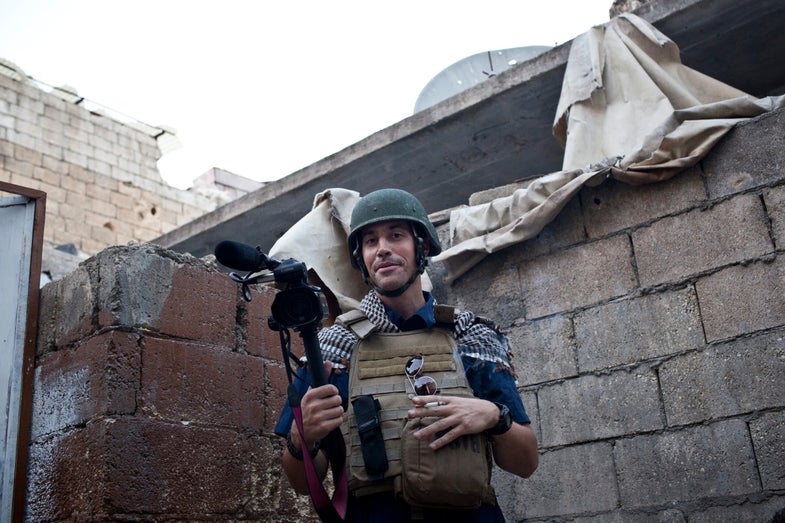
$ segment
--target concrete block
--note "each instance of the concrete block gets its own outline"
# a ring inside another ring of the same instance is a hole
[[[785,125],[785,110],[780,109],[739,124],[733,129],[713,148],[711,152],[702,162],[710,198],[717,198],[733,194],[753,188],[785,181],[785,135],[781,132]]]
[[[107,164],[111,164],[115,162],[116,157],[110,152],[101,149],[97,147],[94,150],[94,155],[92,158],[98,162]]]
[[[670,290],[633,299],[620,300],[589,309],[576,314],[574,321],[577,347],[578,367],[580,371],[593,371],[637,362],[689,350],[704,345],[704,340],[697,299],[693,287],[678,290]]]
[[[141,370],[141,349],[138,343],[138,336],[132,333],[113,331],[108,331],[86,340],[70,350],[59,350],[40,358],[35,374],[31,439],[34,440],[81,425],[95,418],[119,414],[133,414],[135,410]]]
[[[87,167],[90,170],[103,177],[108,177],[112,175],[112,167],[110,163],[99,160],[96,158],[92,157],[88,158]]]
[[[164,333],[189,339],[212,343],[229,348],[234,347],[236,340],[235,329],[236,285],[223,275],[215,271],[209,271],[195,259],[193,265],[181,265],[173,275],[170,291],[162,305],[159,317],[154,326]]]
[[[668,426],[677,426],[785,406],[785,388],[783,381],[785,374],[785,339],[781,333],[775,332],[748,338],[741,338],[697,352],[675,357],[661,365],[659,373]]]
[[[115,218],[117,215],[117,211],[116,206],[107,200],[95,199],[91,203],[91,210],[96,213],[104,217]],[[108,194],[109,192],[102,188],[96,187],[97,190],[105,192]]]
[[[106,426],[106,420],[97,420],[72,431],[55,434],[51,437],[32,442],[29,448],[28,477],[26,503],[26,519],[33,521],[60,521],[79,518],[86,520],[98,520],[107,518],[104,502],[107,488],[106,464],[109,451],[102,439]]]
[[[16,132],[34,137],[39,145],[44,137],[44,132],[49,132],[40,127],[37,122],[33,121],[29,121],[21,119],[17,119],[15,129]]]
[[[43,166],[43,156],[41,152],[36,150],[32,150],[24,147],[16,147],[14,150],[14,159],[24,163],[30,164],[33,166]]]
[[[571,310],[627,294],[638,285],[631,261],[631,247],[627,236],[614,236],[600,241],[584,244],[540,258],[520,263],[518,267],[520,283],[523,292],[527,318],[531,319]]]
[[[616,510],[612,512],[590,516],[578,517],[571,519],[571,523],[687,523],[684,513],[680,510],[676,509],[667,509],[660,512],[636,511],[630,511]]]
[[[91,238],[76,238],[66,237],[57,243],[62,243],[70,241],[75,242],[80,251],[87,253],[98,253],[107,247],[104,243],[96,241]]]
[[[651,369],[639,368],[632,371],[618,371],[603,375],[587,375],[542,387],[538,392],[538,402],[542,434],[541,447],[550,447],[619,436],[660,429],[664,426],[656,376]]]
[[[132,182],[124,182],[119,184],[117,188],[117,192],[127,195],[133,199],[137,200],[141,198],[141,189],[133,184]]]
[[[104,136],[103,133],[95,133],[88,135],[87,142],[92,146],[96,148],[96,152],[113,153],[113,143],[116,138],[115,136]]]
[[[729,420],[708,425],[702,425],[675,432],[637,436],[629,439],[618,440],[615,445],[614,456],[618,474],[620,499],[622,506],[630,508],[667,505],[682,501],[696,501],[702,498],[715,498],[721,496],[739,496],[757,491],[760,487],[752,448],[746,423],[740,420]]]
[[[536,392],[535,390],[527,390],[520,393],[520,396],[527,414],[531,421],[531,426],[537,436],[538,442],[542,440],[540,417]]]
[[[785,321],[785,259],[780,256],[776,258],[764,260],[746,265],[733,266],[700,279],[696,283],[696,289],[700,303],[706,337],[710,342],[783,325]]]
[[[578,373],[576,357],[576,347],[572,321],[561,314],[520,325],[515,325],[508,332],[511,350],[514,357],[513,362],[521,385],[525,386],[574,376]]]
[[[785,411],[780,411],[763,414],[760,418],[752,420],[749,424],[763,488],[767,490],[785,490]],[[781,506],[785,509],[785,499]]]
[[[515,478],[514,486],[515,494],[512,507],[505,511],[508,520],[519,521],[579,514],[609,511],[617,507],[619,502],[618,498],[611,445],[606,442],[582,445],[541,453],[537,471],[528,479]]]
[[[611,179],[595,187],[585,187],[580,194],[586,225],[586,229],[589,238],[599,238],[618,231],[650,222],[661,217],[687,210],[706,200],[706,190],[698,168],[693,167],[668,180],[653,184],[634,186]]]
[[[43,137],[39,144],[39,148],[42,154],[57,158],[61,158],[63,155],[63,148],[59,143],[58,137],[55,131],[44,130]]]
[[[273,433],[281,412],[287,400],[288,380],[284,365],[280,360],[273,362],[266,362],[264,366],[265,376],[265,381],[264,421],[262,429],[265,433]]]
[[[101,282],[96,294],[99,303],[98,318],[101,327],[120,325],[152,330],[168,335],[230,348],[235,347],[236,285],[216,270],[209,269],[199,260],[150,245],[134,245],[106,249],[95,258],[93,264],[96,281]]]
[[[22,132],[18,130],[19,124],[17,119],[17,129],[8,128],[6,132],[8,140],[17,145],[28,148],[33,149],[40,147],[40,141],[36,135]]]
[[[19,97],[19,108],[28,111],[32,117],[31,121],[36,121],[38,116],[44,114],[44,104],[40,95],[32,94],[28,96]]]
[[[780,523],[785,515],[785,496],[774,496],[762,502],[747,501],[743,503],[711,507],[706,509],[690,513],[689,523],[745,522],[757,522]]]
[[[93,184],[96,179],[96,173],[83,167],[77,166],[72,164],[68,164],[64,162],[60,162],[58,172],[62,175],[66,175],[74,179],[79,180],[87,184]]]
[[[6,133],[8,129],[14,129],[16,126],[16,119],[8,114],[7,109],[2,109],[2,104],[0,101],[0,130],[2,130],[1,136],[5,142],[6,140]],[[7,146],[14,146],[9,142]]]
[[[271,307],[276,294],[274,289],[263,286],[259,286],[252,291],[252,302],[246,302],[241,298],[239,285],[235,284],[238,292],[237,296],[238,314],[241,318],[238,322],[242,333],[238,336],[243,338],[245,343],[243,348],[250,354],[267,358],[278,360],[282,359],[279,333],[270,329],[268,325],[268,319],[271,315]],[[304,352],[303,348],[302,339],[297,333],[292,333],[292,351],[299,356]]]
[[[27,161],[16,158],[6,157],[4,159],[5,169],[15,175],[27,178],[33,178],[34,170],[35,165]],[[28,150],[26,147],[17,146],[14,150]]]
[[[72,178],[66,175],[64,176],[60,176],[59,185],[65,190],[70,193],[73,193],[81,195],[85,195],[87,192],[87,185],[82,181]]]
[[[44,113],[38,120],[39,125],[45,130],[51,131],[57,135],[62,135],[64,128],[64,122],[59,118],[53,118],[47,115],[45,109]]]
[[[16,104],[9,106],[9,114],[17,119],[17,125],[24,122],[31,124],[37,120],[38,113],[36,108],[31,108],[30,98],[27,96],[20,96]],[[41,112],[44,111],[42,107]]]
[[[111,191],[118,191],[121,178],[117,179],[113,177],[115,172],[114,166],[110,166],[110,173],[106,173],[99,168],[102,162],[92,159],[89,163],[89,168],[98,174],[95,179],[95,184]]]
[[[781,186],[764,191],[763,194],[766,209],[771,221],[772,232],[775,244],[780,250],[785,244],[785,186]]]
[[[586,239],[586,235],[580,202],[578,198],[574,197],[566,203],[564,207],[551,222],[550,222],[533,238],[509,248],[510,256],[522,260],[528,260],[565,247],[576,244]]]
[[[58,202],[66,204],[67,194],[65,190],[58,186],[51,185],[45,182],[41,182],[36,185],[38,189],[47,193],[47,206],[50,199]],[[30,183],[32,181],[28,179],[27,181],[21,184],[26,186],[35,185]],[[16,178],[12,175],[12,181]]]
[[[61,175],[60,174],[49,169],[44,167],[34,167],[33,172],[33,177],[47,184],[55,186],[59,186],[60,184]]]
[[[89,150],[89,148],[80,144],[71,145],[63,150],[63,157],[66,162],[75,164],[84,168],[87,168],[88,164],[88,158],[94,156],[93,152]]]
[[[705,271],[770,253],[773,249],[767,226],[768,221],[759,198],[753,195],[742,195],[705,210],[695,210],[676,216],[668,217],[633,232],[632,236],[641,285],[650,286],[668,282],[677,282]]]
[[[83,267],[79,267],[63,279],[47,284],[40,292],[37,349],[37,356],[41,357],[47,353],[70,345],[77,341],[90,335],[94,330],[93,319],[94,302],[92,292],[92,282],[88,271]]]
[[[524,302],[516,268],[507,264],[506,254],[489,256],[465,275],[457,280],[453,285],[433,288],[440,303],[448,304],[464,310],[471,310],[479,315],[489,317],[505,328],[524,315]],[[434,281],[442,279],[437,276],[444,268],[435,263],[433,268],[429,268],[429,274],[434,268]]]
[[[145,335],[142,341],[144,352],[139,400],[141,411],[152,417],[188,424],[228,426],[259,430],[264,421],[265,387],[264,362],[258,358],[182,340],[160,339]]]
[[[74,150],[79,151],[78,147],[83,147],[88,146],[88,142],[90,134],[85,130],[79,127],[75,127],[70,125],[66,125],[63,130],[63,135],[71,147],[75,147]],[[92,156],[92,148],[90,148],[88,155],[88,150],[80,151],[84,154],[87,154],[88,156]]]

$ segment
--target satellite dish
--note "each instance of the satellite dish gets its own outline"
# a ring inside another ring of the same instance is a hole
[[[529,60],[552,48],[548,46],[526,46],[510,49],[482,52],[463,59],[446,68],[429,81],[418,97],[414,110],[415,114],[441,101],[478,84],[518,64]]]

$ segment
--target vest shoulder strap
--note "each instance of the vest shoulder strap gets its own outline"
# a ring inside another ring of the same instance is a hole
[[[378,329],[367,317],[364,312],[359,309],[354,309],[338,316],[335,321],[350,330],[361,339],[365,339]],[[455,324],[455,320],[460,311],[455,307],[446,305],[436,304],[434,307],[434,314],[437,326],[444,328],[452,329]]]
[[[342,325],[353,332],[359,339],[365,339],[378,329],[367,317],[364,312],[358,309],[356,309],[340,315],[336,318],[336,322]]]
[[[453,327],[455,323],[456,318],[459,313],[458,309],[452,306],[437,304],[434,307],[434,314],[437,325]]]

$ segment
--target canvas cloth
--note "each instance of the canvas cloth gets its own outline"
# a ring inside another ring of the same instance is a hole
[[[632,185],[662,181],[695,164],[737,123],[785,105],[785,96],[758,99],[683,65],[676,44],[646,21],[632,14],[624,14],[579,36],[572,41],[553,129],[554,136],[566,147],[561,171],[548,174],[507,196],[488,203],[453,210],[450,217],[450,247],[433,259],[445,263],[448,281],[452,282],[489,254],[536,236],[584,185],[599,185],[609,176]]]

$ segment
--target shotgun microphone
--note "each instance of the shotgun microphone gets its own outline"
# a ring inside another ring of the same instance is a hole
[[[267,257],[262,254],[259,249],[243,243],[230,240],[224,240],[217,244],[214,251],[216,259],[223,265],[229,268],[241,271],[254,272],[267,268]]]

